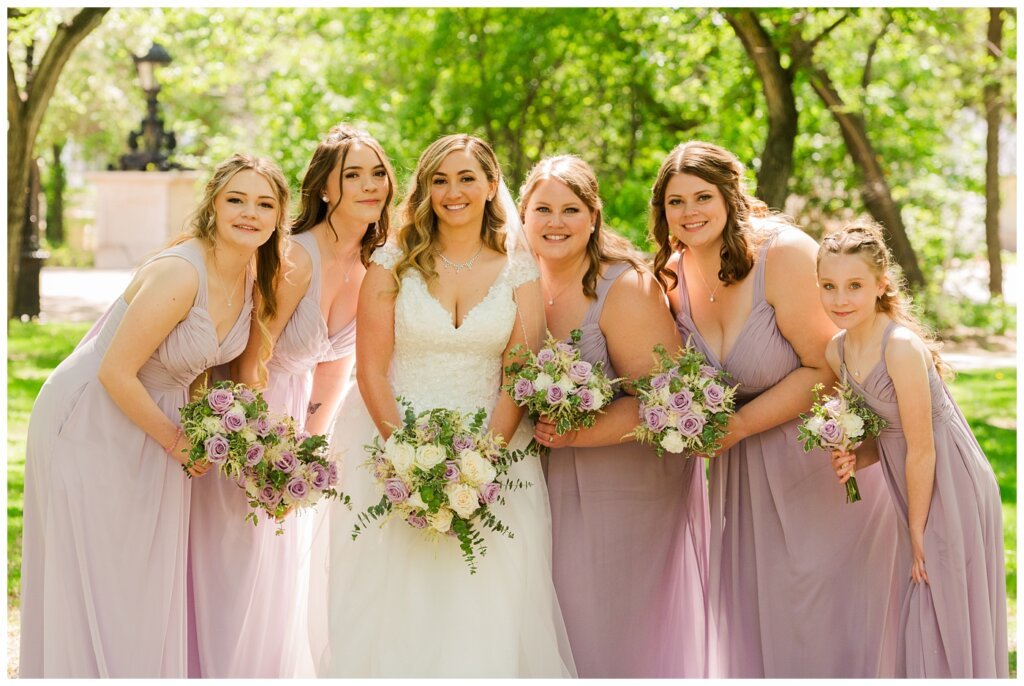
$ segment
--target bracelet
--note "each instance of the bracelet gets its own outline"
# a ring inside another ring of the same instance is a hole
[[[170,447],[165,450],[166,454],[171,455],[177,447],[183,434],[181,427],[176,428],[176,435],[174,441]]]

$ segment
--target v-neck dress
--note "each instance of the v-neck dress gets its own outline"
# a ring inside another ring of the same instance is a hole
[[[74,352],[55,369],[36,398],[28,430],[25,483],[20,672],[22,677],[186,677],[186,561],[191,483],[178,462],[119,409],[97,377],[100,364],[129,305],[122,295]],[[167,249],[151,259],[186,259],[199,273],[199,287],[192,308],[137,373],[154,402],[173,423],[180,423],[179,409],[189,400],[189,386],[201,372],[238,356],[247,342],[251,305],[252,278],[247,274],[242,312],[222,342],[207,311],[207,274],[200,245],[195,240]]]
[[[797,439],[798,418],[744,439],[710,462],[709,479],[711,530],[709,575],[712,647],[711,677],[811,677],[826,678],[891,676],[893,672],[897,601],[892,583],[896,552],[895,515],[880,469],[871,466],[858,474],[863,501],[845,504],[845,490],[834,475],[828,453],[819,449],[806,454]],[[765,298],[765,262],[777,232],[763,243],[750,278],[754,278],[753,308],[726,360],[719,360],[703,339],[691,317],[688,291],[680,259],[678,270],[681,303],[676,322],[684,342],[689,338],[715,368],[727,371],[738,385],[737,402],[740,407],[773,387],[801,365],[799,357],[778,328],[774,308]]]
[[[544,462],[552,514],[554,581],[580,678],[706,678],[706,636],[708,556],[708,507],[703,459],[668,454],[658,459],[653,447],[632,443],[602,447],[553,449]],[[584,316],[579,344],[581,359],[593,364],[602,362],[609,377],[617,377],[599,321],[611,286],[630,266],[624,262],[608,266],[596,285],[597,297]]]
[[[994,472],[965,418],[933,365],[928,372],[935,456],[935,470],[932,494],[924,536],[925,569],[930,582],[918,584],[911,579],[912,553],[909,530],[906,471],[907,451],[895,389],[883,353],[896,323],[891,321],[882,336],[882,359],[861,383],[846,375],[874,412],[889,423],[877,440],[880,463],[898,515],[898,553],[894,579],[899,591],[900,617],[897,635],[896,677],[915,678],[1004,678],[1008,676],[1006,592],[1001,498]],[[838,354],[844,367],[845,332],[838,340]]]

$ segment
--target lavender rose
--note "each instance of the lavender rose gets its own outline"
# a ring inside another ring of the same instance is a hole
[[[579,384],[583,384],[588,382],[592,375],[592,365],[588,362],[581,360],[572,363],[569,368],[568,375],[571,380]]]
[[[304,431],[300,431],[295,434],[295,441],[297,445],[301,445],[304,442],[311,437],[311,433]]]
[[[701,417],[693,414],[687,414],[679,418],[676,428],[684,436],[692,438],[700,434],[705,424],[705,420]]]
[[[250,422],[251,426],[256,435],[262,438],[270,434],[271,428],[269,417],[265,414],[261,414]]]
[[[228,389],[215,388],[208,393],[207,402],[212,410],[217,414],[222,414],[228,410],[234,403],[234,395]]]
[[[587,411],[594,410],[597,406],[595,394],[590,388],[582,388],[577,391],[576,395],[580,398],[580,409]]]
[[[565,391],[559,385],[552,385],[548,387],[546,397],[547,403],[552,405],[560,403],[565,401],[566,397]]]
[[[668,416],[665,410],[657,406],[645,408],[643,411],[643,418],[650,430],[656,432],[661,431],[667,424],[668,420]]]
[[[275,435],[279,437],[283,437],[286,435],[288,428],[285,423],[281,422],[276,424],[272,428],[272,430]]]
[[[427,520],[423,517],[415,514],[410,514],[407,519],[408,524],[414,528],[419,529],[426,528],[427,524]]]
[[[257,443],[249,447],[245,455],[245,461],[247,466],[255,466],[262,460],[265,450],[263,444]]]
[[[537,361],[541,364],[545,364],[554,361],[555,357],[555,352],[548,348],[543,348],[538,352],[537,357]]]
[[[670,396],[668,403],[670,409],[678,413],[685,413],[691,408],[693,395],[689,389],[685,388]]]
[[[408,499],[409,495],[409,491],[407,485],[400,479],[396,478],[386,479],[384,486],[384,493],[388,500],[393,504],[401,503]]]
[[[839,445],[844,437],[844,432],[839,422],[833,419],[827,419],[821,426],[820,431],[820,435],[824,441],[831,445]]]
[[[314,489],[319,490],[323,490],[328,486],[329,480],[329,476],[328,469],[319,463],[314,463],[310,466],[311,478],[311,484]]]
[[[338,464],[332,461],[328,465],[328,486],[332,486],[336,485],[339,479]]]
[[[283,450],[273,466],[280,471],[289,474],[295,470],[298,464],[297,458],[293,452],[288,450]]]
[[[476,443],[472,436],[466,435],[458,435],[453,438],[452,445],[457,452],[462,452],[466,450],[470,450],[476,448]]]
[[[712,382],[707,385],[703,390],[704,397],[708,406],[714,408],[719,408],[723,402],[725,397],[725,390],[719,384]]]
[[[295,477],[286,484],[286,490],[291,497],[296,500],[301,500],[307,497],[309,490],[309,486],[303,478]]]
[[[556,346],[557,350],[565,354],[570,355],[574,353],[574,348],[570,345],[563,342],[559,342]]]
[[[497,482],[490,482],[479,487],[479,494],[481,501],[485,504],[492,504],[497,501],[500,493],[501,487]]]
[[[460,472],[458,465],[453,461],[448,461],[445,463],[446,469],[445,467],[444,478],[448,481],[453,482],[459,480]]]
[[[702,365],[700,368],[700,373],[704,376],[708,378],[714,378],[717,374],[717,370],[712,366],[706,365]]]
[[[225,461],[229,452],[230,446],[228,441],[225,437],[218,434],[210,437],[204,443],[207,459],[214,464],[219,464]]]
[[[224,429],[230,432],[236,432],[242,429],[246,424],[244,413],[238,409],[233,409],[224,414],[221,421]]]
[[[832,398],[823,405],[830,415],[835,416],[842,411],[842,401],[838,398]]]
[[[275,506],[280,498],[277,491],[272,485],[268,485],[260,489],[258,496],[260,502],[266,505]]]
[[[653,388],[657,390],[664,388],[669,385],[670,378],[668,374],[663,373],[657,375],[653,377],[651,383]]]
[[[514,385],[514,395],[516,400],[520,401],[533,395],[535,389],[532,381],[525,378],[519,378]]]
[[[246,387],[238,387],[237,392],[238,398],[247,403],[251,403],[255,401],[256,397],[254,393],[250,389]]]

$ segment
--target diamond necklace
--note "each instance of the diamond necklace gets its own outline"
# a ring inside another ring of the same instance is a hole
[[[472,269],[473,264],[482,252],[484,245],[482,242],[476,253],[465,262],[463,263],[458,263],[451,260],[438,250],[435,249],[436,254],[440,256],[445,265],[450,269],[452,269],[457,273],[461,272],[464,269],[468,271]]]
[[[709,293],[709,302],[714,303],[717,292],[724,282],[720,281],[713,291],[710,287],[697,261],[695,255],[694,261],[700,277]]]
[[[244,266],[238,276],[230,293],[227,293],[226,303],[229,310],[233,305],[233,297],[238,288],[241,278],[245,271]],[[222,277],[215,267],[213,271],[217,277],[220,286],[223,292],[226,291]]]

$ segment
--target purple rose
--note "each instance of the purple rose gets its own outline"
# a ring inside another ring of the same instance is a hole
[[[289,474],[295,470],[298,464],[298,460],[293,452],[288,450],[284,450],[280,454],[279,458],[275,461],[273,466],[280,471]]]
[[[476,447],[476,443],[472,436],[466,435],[458,435],[453,438],[453,447],[457,452],[461,452],[474,449]]]
[[[546,399],[548,404],[553,405],[561,403],[567,398],[564,390],[560,386],[553,384],[547,388]]]
[[[701,417],[693,414],[687,414],[679,418],[676,426],[680,433],[687,437],[695,437],[701,433],[705,424],[705,420]]]
[[[580,409],[587,411],[595,409],[595,397],[593,392],[588,388],[581,388],[575,393],[580,399]]]
[[[705,365],[700,366],[700,373],[704,376],[708,378],[714,378],[717,374],[717,370],[713,366]]]
[[[314,489],[319,490],[323,490],[328,486],[329,480],[329,476],[328,469],[319,463],[313,463],[310,468],[312,475],[311,484]]]
[[[571,356],[574,352],[573,346],[563,342],[559,342],[556,346],[558,351]]]
[[[238,396],[243,402],[250,403],[254,402],[256,398],[255,394],[247,387],[238,387],[237,392]]]
[[[480,498],[483,503],[488,505],[496,502],[499,496],[501,488],[500,484],[494,482],[493,482],[479,486],[479,492]]]
[[[662,407],[655,406],[643,409],[643,418],[650,430],[656,432],[660,431],[667,425],[668,419],[666,411]]]
[[[592,365],[588,362],[580,360],[572,363],[569,368],[568,373],[569,378],[576,383],[583,384],[588,382],[592,375]]]
[[[822,425],[819,432],[821,437],[829,444],[838,446],[844,438],[844,433],[840,424],[835,419],[827,419]]]
[[[532,381],[525,378],[519,378],[514,385],[514,396],[517,401],[520,401],[533,395],[535,389]]]
[[[548,348],[544,348],[539,351],[537,355],[537,359],[538,363],[542,365],[550,362],[554,361],[555,357],[555,352]]]
[[[447,481],[454,482],[459,479],[460,471],[458,465],[453,461],[447,461],[445,464],[445,468],[444,477]]]
[[[373,475],[375,479],[379,481],[383,479],[387,473],[388,469],[388,461],[382,455],[375,458]]]
[[[251,466],[257,465],[263,458],[265,450],[263,445],[259,443],[255,443],[246,451],[245,458],[246,465]]]
[[[226,459],[229,452],[230,446],[228,440],[223,436],[216,434],[207,439],[204,444],[207,459],[211,462],[217,464],[223,463]]]
[[[295,438],[296,444],[300,445],[306,440],[311,437],[311,433],[304,431],[300,431],[295,434]]]
[[[427,521],[424,517],[414,514],[410,514],[407,519],[408,524],[414,528],[419,529],[424,529],[427,525]]]
[[[332,486],[336,485],[339,479],[338,464],[332,461],[328,465],[328,485]]]
[[[270,434],[271,427],[269,418],[265,413],[260,415],[253,420],[250,421],[250,426],[257,435],[262,438]]]
[[[678,413],[685,413],[691,408],[693,395],[689,389],[685,388],[669,397],[668,407],[672,410]]]
[[[275,435],[279,437],[284,437],[287,433],[288,428],[285,423],[281,422],[274,425],[272,430]]]
[[[410,494],[408,489],[404,482],[398,478],[392,478],[386,480],[384,484],[384,493],[388,500],[393,504],[401,503],[408,499]]]
[[[651,384],[654,389],[659,390],[667,386],[669,383],[670,378],[668,374],[663,373],[657,375],[652,378]]]
[[[246,426],[245,414],[240,410],[231,410],[222,416],[221,422],[226,431],[233,432],[237,432]]]
[[[222,414],[228,410],[234,402],[234,395],[228,390],[220,388],[215,388],[208,393],[207,402],[213,411],[217,414]]]
[[[725,391],[719,384],[711,382],[703,390],[703,395],[708,406],[712,408],[717,408],[721,406],[725,396]]]
[[[259,501],[266,505],[275,506],[279,500],[279,495],[276,489],[272,485],[268,485],[259,490]]]
[[[835,416],[841,412],[842,408],[842,404],[839,398],[832,398],[825,403],[824,406],[831,416]]]
[[[302,478],[294,477],[286,484],[286,489],[291,497],[296,500],[302,500],[309,494],[309,485]]]

